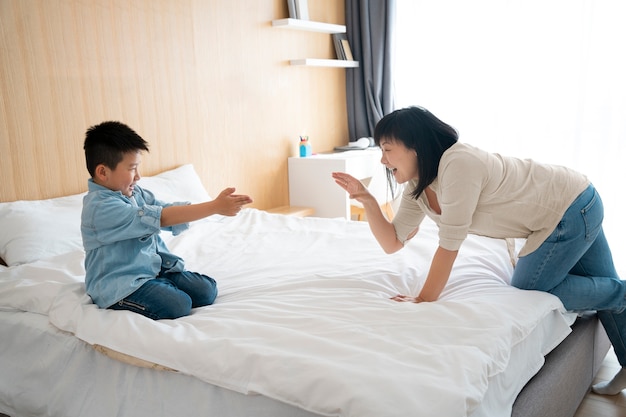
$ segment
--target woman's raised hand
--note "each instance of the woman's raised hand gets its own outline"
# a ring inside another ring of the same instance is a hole
[[[346,173],[340,172],[333,172],[332,176],[336,183],[346,191],[351,199],[354,199],[362,203],[367,200],[373,197],[367,188],[363,184],[362,182],[350,175]]]

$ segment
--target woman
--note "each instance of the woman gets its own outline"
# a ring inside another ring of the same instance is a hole
[[[460,246],[469,233],[496,238],[526,238],[511,281],[514,286],[522,289],[546,291],[559,297],[567,310],[574,311],[597,310],[600,319],[612,343],[622,369],[611,381],[593,386],[595,393],[614,395],[626,387],[626,284],[617,277],[610,250],[602,229],[603,206],[599,195],[585,176],[567,168],[493,154],[459,142],[457,131],[423,108],[411,107],[398,110],[383,117],[375,128],[374,141],[382,150],[382,162],[397,183],[406,185],[398,211],[391,223],[385,218],[376,200],[359,180],[345,173],[332,173],[336,183],[364,206],[372,233],[386,253],[397,252],[417,233],[421,222],[428,215],[439,227],[439,246],[434,255],[424,286],[418,295],[395,295],[394,301],[427,302],[436,301],[446,285]]]

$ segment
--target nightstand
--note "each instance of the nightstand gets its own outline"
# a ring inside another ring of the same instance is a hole
[[[362,181],[382,206],[390,201],[387,195],[387,183],[385,167],[380,162],[382,154],[380,148],[376,147],[367,149],[325,154],[318,154],[305,158],[294,157],[288,158],[289,183],[289,200],[291,206],[302,206],[314,208],[316,217],[342,217],[351,220],[351,204],[348,194],[339,186],[335,182],[331,176],[332,172],[345,172]]]

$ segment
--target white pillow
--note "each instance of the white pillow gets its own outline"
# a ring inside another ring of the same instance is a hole
[[[85,193],[45,200],[25,201],[18,201],[0,204],[0,257],[10,266],[33,262],[37,260],[83,248],[80,230],[80,221],[82,206],[82,198]]]
[[[82,199],[85,193],[45,200],[23,201],[0,203],[0,257],[10,266],[33,262],[38,260],[83,248],[80,230],[80,222],[82,207]],[[168,202],[179,201],[201,202],[211,200],[192,165],[188,164],[172,170],[161,173],[153,177],[142,178],[139,183],[143,187],[153,192],[158,199]]]
[[[138,183],[141,187],[150,191],[154,194],[157,199],[165,202],[186,201],[193,203],[199,203],[211,200],[192,164],[186,164],[172,170],[164,172],[152,177],[142,177]]]

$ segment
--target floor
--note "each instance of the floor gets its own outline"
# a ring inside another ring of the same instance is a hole
[[[622,391],[620,394],[613,396],[603,396],[592,393],[587,394],[577,411],[574,417],[626,417],[626,391]],[[620,366],[612,350],[611,349],[605,359],[596,377],[594,383],[611,379],[620,368]]]

